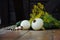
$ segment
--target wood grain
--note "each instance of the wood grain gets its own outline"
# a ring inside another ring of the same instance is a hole
[[[24,31],[20,30],[18,31],[11,31],[7,32],[4,34],[5,33],[1,34],[0,35],[0,40],[16,40],[18,36],[19,37],[20,37],[24,35],[27,31]]]
[[[17,40],[49,40],[50,39],[51,31],[50,30],[48,31],[30,31],[20,38]]]
[[[7,30],[3,28],[3,29],[0,30],[0,40],[60,40],[60,29],[54,30],[47,30],[43,31],[43,30],[38,31],[30,30],[17,30],[15,31]]]

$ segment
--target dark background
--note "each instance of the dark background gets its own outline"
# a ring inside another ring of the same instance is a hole
[[[31,17],[29,15],[34,4],[38,4],[36,3],[40,2],[45,5],[45,7],[46,11],[53,15],[53,17],[54,17],[58,20],[60,20],[60,1],[58,0],[0,0],[0,19],[1,21],[0,28],[7,26],[12,25],[21,20],[28,19]]]

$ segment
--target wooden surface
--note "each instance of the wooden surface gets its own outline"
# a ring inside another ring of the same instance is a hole
[[[22,30],[12,31],[4,29],[1,29],[0,32],[0,40],[60,40],[60,30],[59,29],[55,30],[49,30],[43,31],[39,31],[27,30]]]

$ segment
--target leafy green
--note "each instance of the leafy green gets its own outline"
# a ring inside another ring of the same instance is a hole
[[[36,4],[38,5],[34,5],[32,11],[32,13],[30,15],[30,24],[35,18],[39,18],[43,19],[44,23],[44,28],[46,29],[48,29],[51,28],[49,29],[54,28],[60,28],[60,21],[59,21],[52,16],[52,15],[45,11],[43,10],[45,9],[43,4],[39,3]]]
[[[18,21],[16,24],[17,27],[20,26],[21,21]]]

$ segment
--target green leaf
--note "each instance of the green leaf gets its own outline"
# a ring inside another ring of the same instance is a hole
[[[17,27],[20,26],[21,21],[19,21],[16,23]]]

